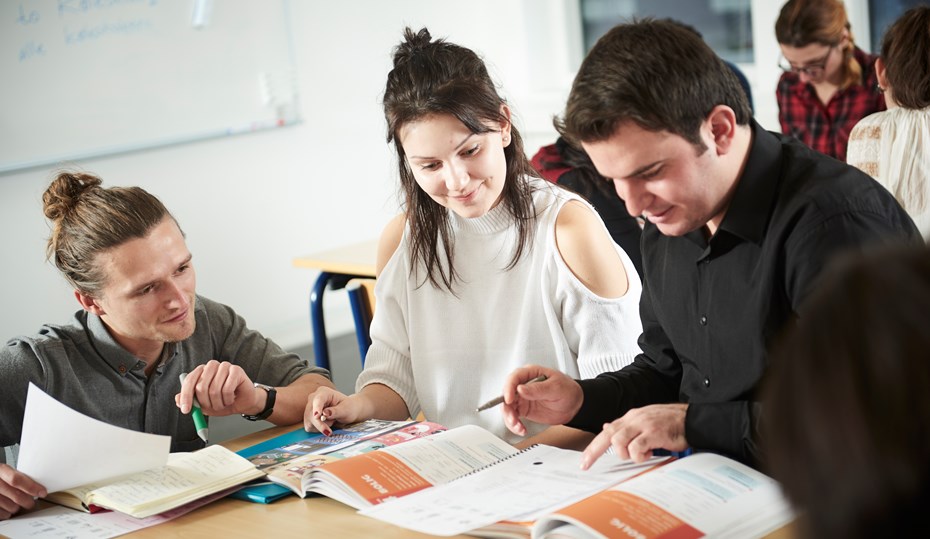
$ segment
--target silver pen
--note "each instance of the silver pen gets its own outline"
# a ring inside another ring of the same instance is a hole
[[[492,399],[476,408],[476,412],[480,412],[491,408],[503,403],[504,401],[504,395]],[[547,375],[540,375],[528,381],[521,385],[544,381],[547,379]]]

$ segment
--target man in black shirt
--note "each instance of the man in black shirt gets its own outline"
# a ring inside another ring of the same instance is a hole
[[[752,464],[760,458],[754,438],[762,408],[755,395],[768,365],[767,348],[784,325],[795,318],[805,324],[803,303],[827,261],[839,252],[883,243],[921,240],[911,220],[887,191],[858,170],[810,150],[793,139],[770,133],[753,121],[746,98],[729,69],[701,40],[671,21],[645,21],[616,26],[590,52],[577,74],[560,127],[563,136],[581,143],[602,176],[610,177],[631,215],[643,215],[647,221],[642,240],[644,284],[641,306],[643,332],[639,342],[643,353],[625,369],[578,382],[557,371],[531,366],[514,371],[505,383],[503,413],[508,427],[518,435],[526,431],[519,418],[551,424],[562,423],[600,433],[585,451],[583,465],[587,467],[611,445],[621,458],[646,459],[654,449],[681,451],[690,448],[720,452]],[[547,381],[521,385],[543,373]]]

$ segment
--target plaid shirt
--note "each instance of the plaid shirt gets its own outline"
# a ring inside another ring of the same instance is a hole
[[[865,116],[886,108],[883,94],[879,91],[874,63],[877,56],[868,54],[856,48],[853,55],[862,68],[864,84],[855,84],[837,91],[827,104],[823,104],[810,84],[801,82],[797,74],[788,72],[782,75],[777,86],[776,95],[779,108],[779,119],[783,133],[797,138],[815,150],[845,161],[849,135],[856,123]]]

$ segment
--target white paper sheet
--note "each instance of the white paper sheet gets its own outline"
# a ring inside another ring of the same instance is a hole
[[[135,518],[116,512],[105,512],[92,514],[79,512],[62,506],[54,506],[17,516],[10,520],[0,522],[0,535],[12,538],[51,539],[108,539],[169,521],[229,494],[240,487],[238,486],[194,501],[188,504],[160,514],[140,519]]]
[[[28,392],[17,468],[53,492],[165,465],[170,451],[170,437],[138,432],[111,425],[84,415],[64,405],[30,383]]]
[[[600,458],[589,471],[580,471],[581,452],[539,445],[497,463],[479,472],[433,488],[427,489],[360,511],[364,515],[423,533],[445,536],[457,535],[504,520],[533,521],[544,515],[645,471],[663,460],[658,458],[639,464],[614,458]]]

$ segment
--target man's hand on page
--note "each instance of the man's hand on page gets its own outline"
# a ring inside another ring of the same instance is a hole
[[[642,462],[651,457],[653,449],[665,449],[671,451],[683,451],[689,447],[685,435],[685,418],[688,405],[676,403],[651,405],[631,410],[615,421],[605,424],[603,429],[588,446],[584,451],[582,457],[582,469],[588,469],[611,446],[621,459],[631,459],[637,462]]]

